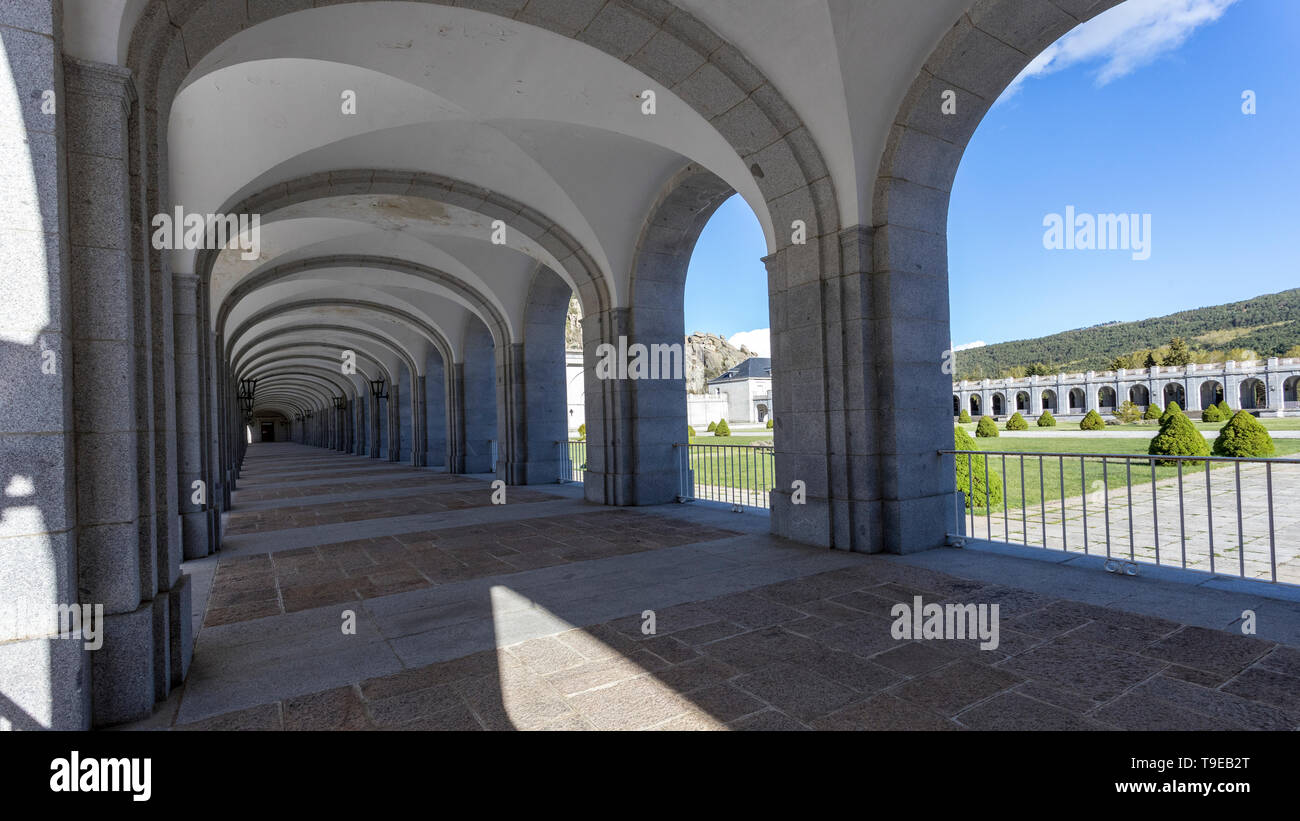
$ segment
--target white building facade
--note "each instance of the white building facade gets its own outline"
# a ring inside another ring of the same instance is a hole
[[[1036,417],[1048,410],[1055,416],[1081,416],[1093,409],[1104,415],[1112,413],[1127,399],[1143,410],[1153,402],[1163,408],[1173,401],[1186,411],[1198,411],[1224,400],[1234,410],[1246,409],[1260,416],[1300,416],[1300,358],[1271,358],[1263,360],[1149,368],[990,380],[953,382],[953,416],[965,409],[974,417],[986,415],[1001,417],[1017,412]]]

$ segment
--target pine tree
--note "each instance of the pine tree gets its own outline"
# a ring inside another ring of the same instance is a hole
[[[1237,412],[1223,427],[1213,446],[1213,454],[1217,456],[1238,457],[1269,457],[1275,454],[1275,445],[1267,429],[1251,414],[1243,410]]]
[[[1086,431],[1091,431],[1104,430],[1106,426],[1105,422],[1096,410],[1089,410],[1080,422],[1080,429]]]
[[[987,465],[985,455],[971,456],[958,452],[954,457],[956,464],[956,488],[964,494],[966,509],[975,507],[993,509],[1002,504],[1003,490],[1000,474],[994,470],[992,465]],[[954,427],[954,449],[960,451],[979,451],[978,444],[961,427]]]
[[[1172,366],[1178,367],[1185,366],[1192,360],[1191,354],[1183,337],[1175,337],[1170,340],[1169,347],[1169,352],[1164,358],[1163,365]]]
[[[1167,411],[1162,420],[1160,430],[1149,444],[1148,453],[1152,455],[1205,456],[1210,455],[1210,447],[1204,436],[1183,413]],[[1157,460],[1156,465],[1173,466],[1177,464],[1177,460]],[[1183,463],[1185,467],[1194,467],[1201,464],[1201,460],[1189,460]],[[1171,403],[1171,408],[1176,407],[1176,403]]]

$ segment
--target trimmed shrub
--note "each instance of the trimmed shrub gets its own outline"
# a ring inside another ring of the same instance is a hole
[[[707,432],[714,432],[717,426],[717,422],[710,421],[707,427]]]
[[[696,432],[693,426],[688,426],[688,440],[696,438]]]
[[[586,435],[586,427],[585,422],[579,426],[578,431],[578,438],[584,440]]]
[[[1007,421],[1005,426],[1008,431],[1021,431],[1028,430],[1029,426],[1027,422],[1019,412],[1015,412]]]
[[[970,423],[972,419],[968,411],[963,408],[959,415],[959,423]]]
[[[1158,404],[1153,403],[1148,405],[1147,409],[1143,415],[1144,420],[1159,420],[1163,414],[1162,410]]]
[[[1149,444],[1148,455],[1210,456],[1210,447],[1204,436],[1185,415],[1180,412],[1170,413],[1166,411],[1160,430]],[[1155,464],[1163,466],[1176,466],[1178,461],[1168,460],[1157,460]],[[1188,468],[1202,464],[1199,460],[1191,460],[1184,463]],[[1171,403],[1171,407],[1176,407],[1176,403]]]
[[[718,422],[714,429],[714,435],[718,437],[723,437],[730,436],[730,430],[727,421],[724,419]]]
[[[1141,418],[1142,414],[1137,405],[1130,400],[1125,400],[1113,414],[1116,419],[1121,423],[1128,424],[1137,422]]]
[[[1224,422],[1225,418],[1217,405],[1211,405],[1202,411],[1201,418],[1203,422]]]
[[[1088,431],[1104,430],[1106,426],[1105,422],[1096,410],[1089,410],[1079,424],[1081,430]]]
[[[1176,401],[1171,401],[1159,418],[1162,427],[1170,417],[1176,415],[1183,415],[1181,408]]]
[[[999,432],[996,423],[991,417],[982,416],[978,424],[976,430],[976,436],[986,438],[995,438],[999,436]]]
[[[1275,445],[1267,429],[1251,414],[1243,410],[1235,413],[1223,427],[1213,446],[1213,454],[1217,456],[1240,457],[1269,457],[1275,455]]]
[[[1056,427],[1056,420],[1049,410],[1044,410],[1043,414],[1037,419],[1037,426],[1042,427]]]
[[[766,423],[766,429],[771,430],[774,428],[774,422],[773,418],[769,418]]]
[[[956,488],[965,495],[965,505],[968,510],[975,506],[995,508],[1002,503],[1003,489],[1000,476],[991,465],[987,466],[987,486],[986,482],[986,456],[970,457],[959,453],[954,456],[956,463]],[[974,439],[961,428],[954,427],[954,449],[961,451],[975,451],[979,449]]]

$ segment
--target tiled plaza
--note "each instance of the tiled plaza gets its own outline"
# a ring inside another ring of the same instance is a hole
[[[1300,724],[1300,606],[1279,601],[1257,606],[1275,638],[1245,636],[1231,629],[1249,595],[1092,575],[1077,579],[1051,565],[951,550],[891,558],[817,549],[772,538],[762,517],[693,504],[631,509],[588,505],[574,486],[508,488],[507,504],[492,504],[490,483],[289,444],[251,447],[221,553],[185,566],[195,584],[196,649],[189,679],[148,719],[131,726],[142,729],[741,729],[1297,729]],[[1000,646],[982,651],[976,641],[894,640],[890,608],[918,596],[926,602],[999,604]],[[1013,568],[1023,586],[996,580]]]

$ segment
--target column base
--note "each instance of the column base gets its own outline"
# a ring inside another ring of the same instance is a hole
[[[90,729],[91,704],[88,678],[90,670],[90,655],[79,638],[62,638],[58,636],[0,643],[0,691],[6,704],[0,715],[6,721],[3,730],[61,730],[79,731]]]
[[[91,653],[92,684],[91,693],[93,727],[99,727],[138,720],[150,716],[155,700],[154,673],[154,605],[151,600],[132,612],[105,615],[101,626],[103,645]]]

